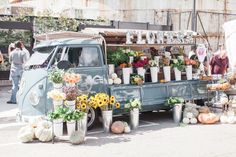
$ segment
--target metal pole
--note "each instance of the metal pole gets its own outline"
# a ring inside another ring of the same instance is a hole
[[[193,32],[194,30],[196,33],[196,0],[193,0],[193,4],[192,17],[192,28],[191,26]]]

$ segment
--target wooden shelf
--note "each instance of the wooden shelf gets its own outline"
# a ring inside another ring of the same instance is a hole
[[[107,44],[108,47],[153,47],[168,46],[193,46],[196,44],[191,43],[193,44]]]

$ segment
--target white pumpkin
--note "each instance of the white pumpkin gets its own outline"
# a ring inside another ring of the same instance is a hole
[[[35,134],[36,138],[40,139],[39,140],[39,141],[46,142],[51,141],[52,139],[52,126],[51,122],[47,121],[44,121],[40,122],[35,130]]]
[[[197,124],[197,119],[195,118],[191,118],[190,121],[191,124]]]
[[[118,77],[116,73],[112,73],[114,74],[111,74],[111,79],[114,80]]]
[[[183,123],[185,124],[189,124],[190,122],[189,118],[183,118]]]
[[[36,128],[37,127],[39,122],[43,121],[45,118],[41,116],[39,116],[29,119],[29,124],[32,126],[30,127]]]
[[[25,143],[30,142],[32,142],[34,138],[34,129],[29,125],[23,127],[19,130],[18,134],[18,138],[21,142]]]
[[[189,112],[186,114],[187,119],[188,118],[193,118],[194,117],[193,113]]]
[[[221,115],[220,118],[220,122],[223,123],[227,123],[228,119],[226,115]]]
[[[121,82],[122,82],[120,78],[116,78],[115,80],[114,78],[114,84],[121,84]]]
[[[110,79],[108,79],[108,84],[111,85],[113,84],[113,79],[108,78]]]

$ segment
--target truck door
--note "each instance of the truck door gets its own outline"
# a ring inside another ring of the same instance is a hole
[[[89,45],[87,46],[69,46],[66,51],[65,54],[62,54],[62,59],[60,60],[68,60],[71,64],[72,66],[70,70],[71,70],[77,73],[81,74],[81,80],[78,84],[79,89],[80,93],[85,93],[83,94],[101,92],[106,92],[107,90],[107,77],[108,79],[107,72],[107,68],[104,63],[102,51],[100,46],[96,45],[93,46]]]

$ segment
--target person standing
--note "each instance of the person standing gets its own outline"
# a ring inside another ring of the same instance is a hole
[[[25,47],[25,46],[21,40],[22,50],[25,52],[26,56],[26,60],[28,61],[30,57],[30,53],[29,52]]]
[[[223,48],[221,48],[218,53],[215,54],[212,58],[210,62],[211,70],[211,74],[219,74],[224,75],[226,73],[229,66],[229,59],[228,59],[226,50]]]
[[[9,60],[11,64],[10,75],[10,77],[12,81],[12,92],[11,97],[9,101],[6,102],[9,104],[15,104],[17,103],[16,99],[16,95],[18,90],[19,83],[21,79],[23,71],[23,67],[27,59],[26,53],[22,50],[22,45],[19,41],[15,43],[15,49],[10,53]]]

